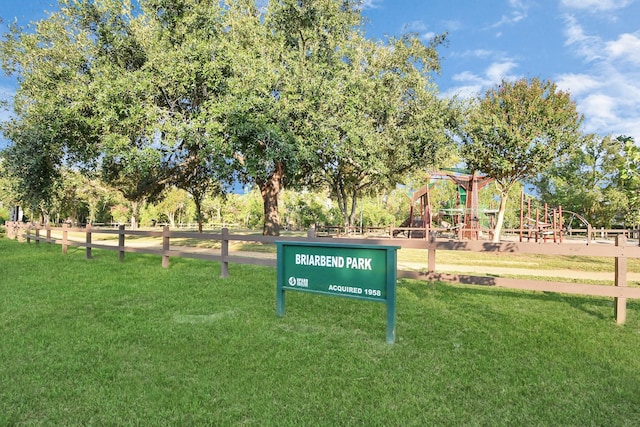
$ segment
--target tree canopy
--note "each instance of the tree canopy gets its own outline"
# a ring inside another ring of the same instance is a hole
[[[206,2],[195,0],[92,0],[59,0],[60,9],[27,30],[12,24],[0,45],[3,68],[18,77],[19,86],[15,101],[15,119],[3,126],[3,131],[12,141],[10,166],[32,193],[24,195],[33,203],[45,203],[62,164],[103,169],[103,176],[136,201],[159,193],[164,185],[175,185],[190,192],[198,208],[206,192],[220,192],[236,180],[258,185],[264,203],[264,234],[279,234],[278,196],[284,186],[328,186],[340,203],[346,224],[352,222],[357,196],[367,189],[394,184],[402,172],[434,162],[450,140],[447,130],[450,114],[445,101],[439,100],[430,75],[440,69],[437,49],[444,41],[444,36],[437,36],[426,46],[414,35],[376,42],[364,37],[358,0],[287,0],[264,2],[245,0]],[[33,151],[37,146],[40,155],[27,159],[17,153]],[[156,186],[143,185],[149,178]]]
[[[626,163],[625,144],[620,138],[605,137],[589,134],[582,138],[577,148],[563,158],[556,159],[544,173],[535,178],[532,182],[542,202],[552,206],[562,206],[563,210],[575,212],[583,216],[592,226],[611,228],[615,223],[623,223],[629,200],[620,181],[622,171]]]
[[[554,161],[568,155],[576,147],[580,137],[579,129],[582,119],[568,93],[558,89],[555,83],[534,78],[514,81],[505,81],[488,90],[471,110],[461,132],[462,138],[461,154],[469,169],[479,171],[495,179],[496,184],[501,194],[501,201],[494,233],[494,241],[499,241],[506,205],[508,191],[517,181],[531,179],[552,165]]]

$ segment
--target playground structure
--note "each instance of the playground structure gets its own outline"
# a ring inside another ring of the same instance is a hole
[[[452,232],[460,239],[477,240],[481,235],[479,200],[479,191],[493,181],[493,178],[482,176],[475,172],[470,175],[456,175],[444,172],[432,173],[430,177],[449,179],[455,183],[457,188],[456,195],[456,208],[441,208],[434,217],[439,221],[436,228],[433,222],[434,216],[431,203],[430,189],[434,183],[428,183],[419,189],[411,196],[410,213],[409,218],[394,232],[394,236],[404,233],[410,238],[424,238],[429,231],[434,230],[438,232]],[[489,215],[495,214],[496,210],[486,210],[482,213]]]
[[[527,243],[533,239],[536,242],[542,241],[545,242],[552,239],[554,243],[563,243],[563,236],[573,228],[573,222],[576,221],[582,227],[586,228],[587,243],[590,242],[592,234],[592,225],[581,215],[571,211],[563,210],[561,206],[554,208],[549,208],[546,203],[543,210],[536,208],[534,218],[530,198],[525,204],[525,195],[522,191],[520,206],[520,218],[519,241],[523,242],[526,237]]]
[[[535,210],[535,218],[532,214],[531,203],[531,199],[527,200],[526,207],[526,216],[525,213],[525,195],[522,191],[520,205],[520,217],[519,240],[522,243],[526,237],[528,243],[532,238],[536,243],[541,239],[545,242],[552,237],[553,242],[562,242],[563,216],[562,207],[554,208],[550,210],[547,204],[544,205],[544,212],[537,208]]]
[[[479,240],[485,231],[490,237],[493,233],[497,209],[481,209],[479,205],[479,191],[492,182],[493,178],[480,175],[476,172],[465,175],[455,175],[449,172],[431,173],[430,178],[436,177],[451,180],[457,186],[455,207],[443,207],[434,213],[432,207],[430,190],[434,184],[429,182],[414,192],[410,197],[410,215],[393,233],[394,237],[402,234],[410,238],[424,238],[432,231],[437,235],[447,233],[461,240]],[[525,241],[545,242],[550,241],[562,243],[564,233],[571,229],[573,220],[577,220],[588,231],[587,236],[591,235],[591,226],[585,218],[575,212],[563,211],[562,207],[550,208],[545,204],[543,210],[536,208],[532,210],[531,198],[525,203],[524,190],[521,194],[519,229],[514,230],[518,235],[520,242]],[[483,214],[485,221],[489,226],[481,226],[481,220]]]

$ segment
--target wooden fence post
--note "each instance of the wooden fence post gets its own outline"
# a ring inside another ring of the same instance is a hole
[[[620,287],[627,287],[627,258],[623,256],[619,256],[615,258],[615,286]],[[626,297],[614,297],[614,316],[617,324],[624,324],[626,321]],[[622,247],[626,245],[626,237],[623,235],[618,235],[616,239],[616,247]]]
[[[170,231],[169,226],[165,225],[163,228],[162,239],[162,268],[168,268],[170,263],[169,259],[169,255],[168,253],[170,249]]]
[[[62,253],[66,255],[68,251],[68,224],[64,223],[62,227]]]
[[[222,228],[221,249],[221,272],[220,277],[224,278],[229,277],[228,266],[229,244],[229,240],[228,238],[229,232],[228,228],[224,227],[226,228]]]
[[[46,238],[49,244],[51,244],[51,227],[50,225],[46,225]]]
[[[31,243],[31,225],[30,223],[26,225],[26,229],[25,231],[26,237],[26,241],[28,244]]]
[[[36,225],[35,228],[35,240],[37,246],[40,242],[40,225]]]
[[[124,235],[125,226],[121,224],[118,228],[119,231],[118,236],[119,257],[119,261],[122,262],[124,261],[125,251],[125,233]]]
[[[435,271],[436,251],[434,247],[431,245],[435,244],[436,240],[436,232],[433,232],[429,233],[429,244],[430,244],[428,248],[428,273],[434,273]]]
[[[92,240],[91,225],[87,223],[86,228],[86,258],[87,260],[92,258],[92,248],[91,246]]]

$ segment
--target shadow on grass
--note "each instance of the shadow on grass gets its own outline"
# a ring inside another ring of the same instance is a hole
[[[422,299],[437,296],[447,300],[454,301],[464,295],[474,297],[479,295],[495,297],[512,298],[522,300],[555,302],[565,304],[600,320],[609,320],[613,318],[614,299],[607,297],[572,295],[553,292],[545,292],[512,290],[500,288],[491,288],[488,284],[471,285],[449,284],[441,282],[424,282],[417,280],[401,279],[398,284],[417,298]],[[627,310],[640,310],[640,300],[627,299]],[[606,314],[606,309],[611,309],[610,315]]]

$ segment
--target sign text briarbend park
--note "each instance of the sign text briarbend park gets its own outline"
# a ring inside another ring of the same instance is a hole
[[[339,296],[386,303],[387,307],[387,342],[391,343],[395,342],[395,309],[397,270],[397,246],[359,245],[347,244],[298,242],[277,242],[277,294],[276,303],[278,316],[284,316],[285,291],[297,291]]]

